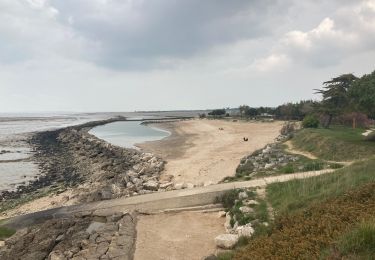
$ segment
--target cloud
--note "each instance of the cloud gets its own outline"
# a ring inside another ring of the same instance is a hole
[[[1,111],[18,110],[96,110],[177,109],[233,106],[246,103],[253,105],[275,105],[292,100],[313,98],[311,89],[321,86],[321,82],[341,73],[353,72],[358,75],[373,70],[375,55],[375,0],[334,0],[330,1],[268,0],[188,0],[1,0],[0,5],[0,106]]]
[[[324,17],[316,27],[306,31],[296,30],[289,31],[282,36],[273,47],[269,57],[276,56],[284,56],[291,60],[296,64],[305,64],[309,66],[318,67],[333,66],[338,64],[351,55],[355,55],[361,52],[371,51],[375,43],[375,8],[375,0],[369,0],[360,2],[353,6],[338,7],[336,13],[332,13],[332,17]]]

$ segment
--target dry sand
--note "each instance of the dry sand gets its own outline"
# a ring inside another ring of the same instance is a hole
[[[178,213],[174,213],[140,216],[137,223],[137,239],[134,260],[200,260],[209,255],[215,253],[216,247],[213,239],[220,234],[225,233],[224,226],[225,218],[219,218],[217,212],[210,213],[192,212],[182,212]]]
[[[273,122],[236,122],[221,120],[190,120],[162,124],[156,124],[157,127],[163,128],[172,132],[171,136],[159,141],[148,142],[137,145],[142,149],[157,154],[167,161],[164,175],[173,175],[175,183],[179,183],[184,182],[198,185],[210,181],[217,183],[227,176],[233,176],[241,158],[273,141],[279,135],[279,131],[283,123],[279,121]],[[243,141],[243,136],[249,139],[247,142]],[[218,129],[223,127],[223,131]]]

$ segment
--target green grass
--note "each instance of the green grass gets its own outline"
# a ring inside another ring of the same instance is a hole
[[[306,207],[310,203],[314,201],[318,201],[329,197],[339,195],[348,190],[363,184],[375,181],[375,159],[369,159],[369,160],[357,162],[352,165],[342,169],[337,170],[336,172],[305,179],[296,180],[280,183],[274,183],[267,186],[267,198],[275,210],[280,213],[284,212],[288,212]]]
[[[367,158],[374,154],[375,154],[375,142],[366,141],[362,135],[365,130],[363,129],[355,129],[336,126],[328,129],[319,128],[317,129],[303,129],[295,134],[295,135],[292,139],[292,143],[296,148],[310,152],[320,158],[325,160],[340,161],[349,161]]]
[[[217,260],[231,260],[233,256],[234,252],[233,254],[233,251],[228,251],[226,252],[221,252],[217,254]]]
[[[345,256],[349,258],[356,259],[375,259],[375,219],[365,222],[360,223],[357,227],[342,236],[337,243],[337,247],[339,252],[341,256]]]
[[[13,235],[16,231],[12,229],[10,229],[6,227],[1,226],[4,222],[5,221],[0,221],[0,240],[3,240]]]

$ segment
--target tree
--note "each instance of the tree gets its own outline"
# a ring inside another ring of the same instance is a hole
[[[333,117],[342,114],[348,110],[350,103],[349,97],[348,96],[348,92],[352,85],[354,81],[358,79],[357,77],[352,74],[344,74],[323,83],[325,86],[321,89],[317,89],[316,93],[322,94],[323,99],[319,106],[319,110],[324,114],[325,114],[329,117],[324,124],[324,127],[327,128],[329,127],[332,121]]]
[[[258,115],[258,112],[256,108],[250,108],[250,107],[245,111],[245,115],[249,117],[254,117]]]
[[[239,105],[240,116],[243,117],[243,115],[247,114],[245,113],[251,108],[247,105],[241,105],[240,107]]]
[[[208,115],[217,116],[221,116],[226,114],[226,110],[224,109],[216,109],[208,113]]]
[[[375,119],[375,71],[370,74],[365,75],[360,78],[354,82],[353,87],[349,91],[349,97],[351,100],[352,106],[355,107],[356,111],[364,113],[370,118]]]

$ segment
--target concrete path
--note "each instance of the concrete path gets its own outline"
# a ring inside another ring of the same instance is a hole
[[[136,210],[145,213],[152,213],[159,212],[164,210],[208,205],[214,203],[217,197],[226,191],[239,188],[260,187],[264,187],[271,183],[288,181],[294,179],[300,179],[307,178],[332,172],[335,170],[327,169],[319,171],[297,173],[261,178],[249,181],[225,183],[190,189],[177,190],[141,195],[132,197],[115,199],[64,207],[51,209],[19,216],[4,220],[6,226],[18,229],[34,224],[42,222],[48,219],[58,218],[75,214],[79,215],[90,214],[100,214],[102,213],[109,214],[121,211],[125,211]]]

